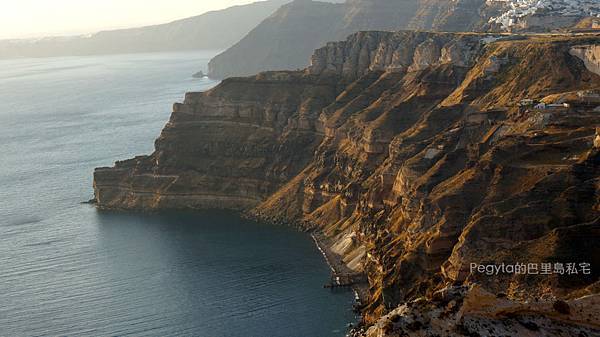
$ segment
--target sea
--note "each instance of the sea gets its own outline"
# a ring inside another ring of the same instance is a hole
[[[101,212],[85,202],[93,197],[92,176],[95,167],[110,166],[116,161],[152,152],[154,141],[169,118],[173,102],[182,101],[185,92],[207,90],[219,83],[207,78],[197,79],[190,76],[200,70],[206,71],[208,62],[218,51],[188,52],[9,60],[0,60],[0,336],[95,336],[316,337],[345,336],[348,324],[356,319],[351,309],[353,294],[348,291],[332,292],[322,287],[330,277],[330,270],[309,236],[290,228],[246,220],[235,213],[222,211],[140,213]]]

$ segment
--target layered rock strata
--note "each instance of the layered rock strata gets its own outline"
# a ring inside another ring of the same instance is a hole
[[[203,93],[187,93],[183,104],[174,104],[172,116],[156,142],[156,150],[151,156],[142,156],[126,161],[117,162],[114,168],[99,168],[93,173],[97,204],[102,208],[147,209],[170,208],[229,208],[242,209],[255,206],[300,172],[307,164],[314,149],[319,143],[320,137],[314,127],[317,112],[334,99],[339,90],[337,77],[318,77],[295,72],[264,73],[252,78],[234,78],[223,81],[216,89]]]
[[[286,70],[306,67],[312,51],[327,42],[344,39],[350,35],[360,31],[394,31],[402,29],[411,29],[445,31],[469,31],[478,30],[487,25],[487,16],[497,13],[495,9],[482,0],[352,0],[337,4],[306,0],[296,0],[282,7],[274,14],[262,22],[239,42],[224,52],[212,59],[209,65],[209,76],[217,78],[224,78],[232,76],[244,76],[267,70]]]
[[[347,41],[329,44],[313,54],[312,65],[303,71],[262,73],[254,77],[229,79],[209,92],[188,94],[184,103],[176,105],[170,121],[157,141],[155,153],[95,171],[95,192],[99,207],[146,209],[218,207],[251,209],[252,214],[271,220],[294,221],[319,229],[334,241],[333,248],[355,270],[362,270],[368,275],[370,287],[369,304],[363,309],[366,322],[371,323],[406,302],[421,297],[429,298],[449,284],[478,284],[488,291],[519,302],[539,298],[575,298],[599,292],[600,252],[595,240],[600,238],[600,154],[596,141],[600,118],[596,102],[586,98],[600,88],[600,78],[579,55],[572,55],[577,48],[600,45],[600,36],[503,36],[410,32],[367,32],[354,34]],[[487,275],[473,271],[472,264],[573,264],[589,266],[589,273],[513,274]],[[536,107],[531,100],[549,103]],[[597,314],[592,323],[598,325]]]

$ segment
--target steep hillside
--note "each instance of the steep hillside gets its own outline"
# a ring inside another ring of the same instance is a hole
[[[600,16],[600,9],[594,0],[527,0],[523,1],[497,0],[349,0],[345,3],[334,6],[311,0],[297,0],[275,13],[233,47],[214,58],[209,65],[210,76],[217,78],[224,78],[232,76],[245,76],[267,70],[291,70],[305,67],[313,50],[326,41],[342,40],[352,33],[369,30],[394,31],[406,29],[447,32],[491,31],[504,32],[550,32],[558,29],[569,28],[587,15]]]
[[[28,40],[0,40],[0,59],[7,58],[65,56],[145,52],[190,50],[199,49],[212,49],[216,50],[228,48],[238,41],[264,19],[290,0],[269,0],[246,5],[233,7],[223,10],[210,12],[197,16],[160,25],[129,29],[106,31],[88,36],[63,37]]]
[[[325,42],[345,39],[349,35],[362,30],[371,30],[392,31],[404,29],[411,29],[445,31],[474,31],[488,29],[487,18],[498,13],[504,7],[481,0],[350,0],[343,4],[332,5],[310,0],[297,0],[282,8],[262,23],[236,45],[214,58],[209,65],[210,76],[217,78],[224,78],[232,76],[244,76],[267,70],[281,70],[303,68],[307,65],[311,52]]]
[[[341,40],[358,31],[367,30],[393,31],[406,28],[445,31],[467,31],[476,29],[487,22],[480,17],[479,9],[486,6],[483,0],[462,0],[458,1],[438,0],[350,0],[345,3],[333,5],[311,0],[297,0],[283,7],[263,22],[237,44],[212,60],[208,66],[211,77],[222,78],[233,76],[244,76],[267,70],[291,70],[306,67],[312,51],[327,41]]]
[[[323,45],[326,41],[332,40],[329,32],[338,30],[339,21],[331,18],[339,18],[342,14],[342,5],[322,2],[302,1],[295,1],[278,10],[275,14],[266,19],[226,52],[219,55],[212,60],[209,65],[209,76],[219,78],[225,78],[234,75],[250,75],[266,70],[281,70],[305,68],[307,60],[307,56],[311,54],[317,46]]]
[[[97,169],[94,176],[96,202],[100,208],[146,209],[221,207],[251,210],[252,215],[277,222],[293,222],[325,234],[332,251],[338,253],[351,269],[367,274],[370,288],[363,311],[366,323],[376,323],[368,336],[424,336],[440,317],[454,319],[453,336],[491,335],[489,324],[506,318],[504,329],[520,329],[526,317],[547,331],[598,333],[600,326],[599,280],[600,196],[600,80],[597,53],[600,35],[562,36],[498,36],[472,33],[360,32],[341,42],[331,43],[313,53],[311,66],[302,71],[270,72],[246,78],[231,78],[206,93],[189,93],[184,103],[175,105],[173,115],[157,142],[154,154],[117,163],[115,167]],[[534,265],[538,273],[504,272],[492,276],[476,270],[477,265]],[[555,299],[571,299],[575,309],[583,300],[595,316],[584,317],[568,314],[569,303],[558,302],[558,309],[551,309]],[[478,312],[477,306],[494,306],[491,296],[511,310]],[[462,309],[467,298],[483,301]],[[464,292],[475,284],[483,291]],[[527,307],[526,301],[541,301],[540,305]],[[591,294],[590,301],[577,298]]]
[[[175,104],[171,119],[156,142],[156,152],[151,156],[144,156],[118,163],[114,169],[97,169],[95,183],[99,207],[145,209],[168,208],[229,208],[242,209],[254,206],[271,194],[305,167],[318,141],[313,125],[317,113],[337,95],[337,78],[311,76],[295,72],[263,73],[253,78],[234,78],[223,81],[217,89],[202,93],[188,93],[183,104]]]

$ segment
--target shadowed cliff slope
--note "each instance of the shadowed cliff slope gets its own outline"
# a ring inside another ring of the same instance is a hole
[[[214,58],[209,64],[209,76],[217,78],[224,78],[234,76],[245,76],[268,70],[283,70],[304,68],[309,56],[316,48],[331,39],[330,31],[335,31],[339,22],[335,19],[343,15],[343,5],[322,2],[302,1],[296,1],[284,6],[273,15],[263,21],[247,35],[225,52]]]
[[[571,298],[598,293],[600,220],[600,106],[597,50],[600,36],[498,36],[472,33],[360,32],[341,42],[329,43],[314,53],[310,67],[302,71],[269,72],[246,78],[230,78],[209,92],[188,94],[184,103],[175,105],[173,115],[156,144],[155,154],[117,163],[116,167],[96,169],[94,179],[96,199],[100,208],[150,209],[220,207],[249,209],[256,216],[275,221],[294,221],[323,232],[333,241],[332,247],[354,270],[367,272],[370,288],[369,302],[363,312],[370,323],[407,301],[432,296],[450,285],[477,283],[492,294],[502,294],[512,300]],[[591,273],[531,275],[509,273],[493,276],[473,272],[471,264],[518,263],[539,264],[590,263]],[[588,323],[596,330],[600,325],[595,317]],[[534,105],[524,98],[555,105]],[[570,316],[560,319],[578,325]]]
[[[481,0],[463,0],[459,1],[439,0],[351,0],[341,4],[333,4],[307,0],[297,0],[285,6],[261,23],[238,43],[212,60],[209,65],[210,77],[223,78],[234,76],[244,76],[267,70],[283,70],[305,68],[312,51],[328,41],[340,40],[357,31],[372,30],[393,31],[407,28],[446,31],[470,31],[485,24],[485,18],[481,17],[479,10],[486,3]]]

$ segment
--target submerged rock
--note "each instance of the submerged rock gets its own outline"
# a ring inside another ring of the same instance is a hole
[[[204,73],[203,71],[200,71],[195,73],[191,76],[194,78],[202,78],[207,77]]]

